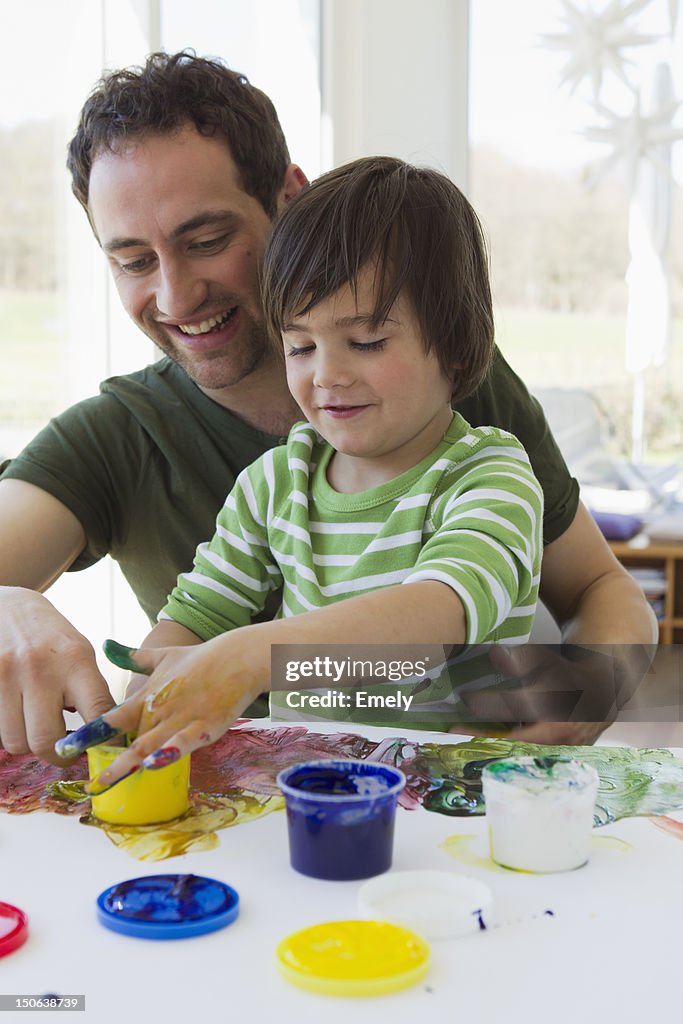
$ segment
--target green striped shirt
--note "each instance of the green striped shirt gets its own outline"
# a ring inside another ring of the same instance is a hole
[[[181,575],[159,619],[174,619],[205,640],[248,623],[263,607],[269,592],[282,589],[281,617],[288,617],[380,588],[423,580],[438,580],[453,589],[465,607],[467,644],[527,641],[536,607],[542,550],[542,493],[522,446],[511,434],[493,427],[472,428],[458,413],[438,447],[416,466],[385,484],[361,493],[342,494],[331,489],[325,473],[333,451],[307,423],[294,426],[286,445],[267,452],[241,474],[217,517],[214,538],[198,547],[192,572]]]

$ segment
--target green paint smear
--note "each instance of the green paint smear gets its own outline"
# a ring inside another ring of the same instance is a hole
[[[571,759],[567,757],[557,757],[546,756],[542,757],[534,757],[529,761],[520,763],[514,759],[502,759],[489,766],[489,772],[502,781],[506,781],[517,776],[528,778],[537,778],[543,774],[549,781],[558,778],[562,779],[563,766],[571,763]]]
[[[430,811],[455,816],[483,814],[485,809],[481,788],[481,772],[484,766],[510,756],[524,755],[545,758],[556,756],[575,758],[594,767],[600,778],[594,821],[594,825],[604,825],[624,817],[658,815],[683,806],[683,762],[666,749],[640,749],[621,747],[566,746],[549,746],[502,739],[476,738],[465,743],[449,745],[430,743],[416,745],[416,759],[402,766],[409,776],[420,775],[431,780],[431,787],[422,797],[423,806]]]
[[[49,783],[45,786],[45,792],[51,796],[68,803],[78,803],[91,800],[85,792],[86,779],[81,781],[56,781]]]

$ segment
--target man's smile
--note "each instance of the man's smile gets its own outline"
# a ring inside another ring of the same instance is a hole
[[[156,320],[156,325],[168,335],[176,347],[195,352],[210,351],[221,348],[230,341],[234,334],[239,330],[239,326],[243,319],[241,306],[237,305],[225,311],[199,320],[170,323],[162,320]]]
[[[205,334],[225,324],[234,314],[237,308],[236,306],[229,310],[206,319],[197,324],[185,323],[180,323],[176,325],[183,333],[190,335],[196,335]]]

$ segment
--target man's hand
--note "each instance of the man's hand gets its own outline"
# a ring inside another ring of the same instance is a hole
[[[0,589],[0,743],[10,754],[32,753],[55,764],[65,764],[54,752],[55,741],[65,733],[63,709],[76,710],[86,721],[107,711],[114,703],[105,680],[99,671],[91,645],[54,607],[43,595],[22,588],[6,587]]]
[[[602,733],[612,723],[608,722],[556,722],[552,723],[538,723],[526,726],[521,725],[506,734],[506,738],[531,743],[550,745],[563,745],[576,746],[593,745]]]
[[[626,703],[647,671],[653,651],[643,645],[602,646],[596,649],[573,646],[529,644],[521,647],[493,646],[489,653],[492,665],[506,680],[501,686],[462,694],[469,711],[481,720],[513,724],[506,737],[533,743],[579,745],[591,745],[614,720],[620,707]],[[478,731],[475,723],[465,731]],[[454,726],[451,731],[463,731],[463,727]]]

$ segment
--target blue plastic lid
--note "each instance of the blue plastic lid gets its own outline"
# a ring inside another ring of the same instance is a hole
[[[218,880],[190,874],[161,874],[127,880],[107,889],[97,897],[97,913],[99,921],[107,928],[124,934],[151,939],[171,939],[196,936],[221,929],[234,921],[239,912],[239,895],[233,888]]]

